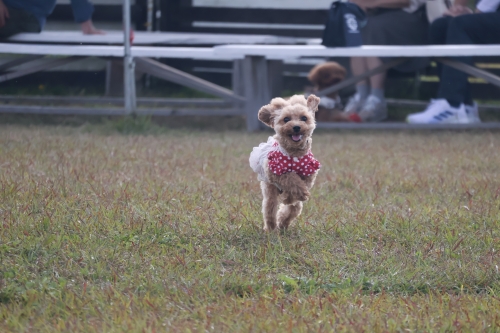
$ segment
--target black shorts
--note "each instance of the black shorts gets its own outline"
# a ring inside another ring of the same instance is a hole
[[[426,15],[425,6],[413,13],[409,13],[399,9],[379,9],[368,13],[367,22],[366,26],[362,28],[361,32],[364,45],[424,45],[429,44],[428,37],[429,24]],[[396,67],[397,70],[405,72],[411,72],[427,66],[429,58],[416,57]],[[381,59],[385,62],[392,60],[386,57]]]

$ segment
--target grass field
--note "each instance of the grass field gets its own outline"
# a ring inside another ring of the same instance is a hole
[[[115,130],[100,130],[98,125],[75,127],[3,125],[0,129],[0,332],[333,332],[401,332],[500,332],[500,136],[498,132],[386,132],[316,132],[312,151],[323,164],[317,183],[300,219],[285,234],[262,232],[260,187],[247,162],[252,147],[265,140],[271,132],[252,134],[235,131],[146,130],[144,134],[122,134]]]

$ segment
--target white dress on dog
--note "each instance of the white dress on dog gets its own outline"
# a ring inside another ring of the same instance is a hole
[[[253,171],[257,173],[259,181],[269,182],[264,167],[264,162],[267,158],[270,152],[279,151],[288,157],[288,154],[282,149],[274,138],[275,137],[269,137],[267,142],[259,144],[259,146],[254,148],[250,155],[249,160],[250,166],[253,170]]]

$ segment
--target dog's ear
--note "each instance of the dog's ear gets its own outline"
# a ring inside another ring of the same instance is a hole
[[[258,115],[258,119],[265,124],[271,127],[273,127],[274,123],[274,109],[271,104],[269,104],[264,106],[259,110]]]
[[[271,102],[270,104],[264,106],[259,110],[258,115],[258,119],[262,122],[270,127],[274,128],[274,122],[275,118],[279,115],[281,109],[283,109],[287,104],[287,103],[284,99],[280,98],[274,98]]]
[[[308,109],[312,111],[313,113],[317,111],[320,100],[321,99],[313,94],[312,94],[308,96],[307,101],[307,105]]]

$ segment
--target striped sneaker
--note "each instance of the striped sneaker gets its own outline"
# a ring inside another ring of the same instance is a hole
[[[479,115],[477,102],[476,104],[474,101],[472,105],[465,105],[465,110],[470,123],[481,123],[481,121]]]
[[[425,111],[408,115],[406,119],[407,123],[418,124],[445,123],[471,123],[471,121],[467,115],[464,104],[462,104],[457,108],[450,106],[446,99],[440,99],[436,100],[431,100],[431,102],[428,106]]]

